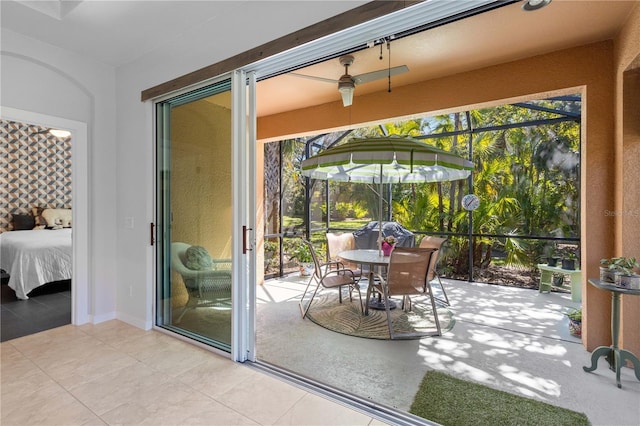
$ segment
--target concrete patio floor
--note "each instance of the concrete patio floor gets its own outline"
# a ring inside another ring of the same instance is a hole
[[[424,374],[433,369],[515,394],[540,400],[558,406],[585,413],[593,425],[640,425],[640,383],[630,368],[622,368],[622,389],[616,387],[614,372],[609,369],[605,359],[601,358],[595,371],[590,373],[584,372],[582,366],[590,366],[590,355],[578,339],[569,334],[566,311],[581,304],[571,301],[571,294],[555,292],[543,295],[535,290],[443,279],[455,321],[453,328],[439,337],[430,337],[417,340],[388,341],[353,337],[330,331],[300,316],[298,302],[307,282],[307,278],[291,277],[268,281],[258,288],[257,343],[258,359],[380,404],[407,412]]]

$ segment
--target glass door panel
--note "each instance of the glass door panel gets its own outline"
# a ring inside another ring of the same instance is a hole
[[[158,280],[156,325],[163,327],[227,351],[231,348],[233,260],[232,132],[232,120],[230,79],[157,104],[158,136],[158,230]]]

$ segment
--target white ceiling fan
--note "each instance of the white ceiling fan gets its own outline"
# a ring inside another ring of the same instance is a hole
[[[407,72],[409,70],[407,66],[403,65],[352,76],[349,74],[348,69],[354,62],[354,58],[351,54],[339,57],[340,64],[345,67],[345,73],[337,80],[314,76],[295,73],[289,73],[290,75],[338,85],[338,89],[342,96],[343,106],[349,106],[352,104],[355,85],[363,84],[380,79],[393,76]]]

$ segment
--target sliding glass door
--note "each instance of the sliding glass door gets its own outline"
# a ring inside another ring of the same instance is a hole
[[[208,86],[156,103],[157,131],[157,276],[156,325],[186,336],[228,352],[241,341],[242,331],[233,329],[244,322],[244,308],[237,312],[236,306],[243,306],[249,284],[247,240],[248,220],[246,200],[234,190],[234,186],[246,179],[246,164],[236,162],[246,148],[246,86],[240,77],[231,76]],[[240,96],[233,96],[232,87],[239,83]]]

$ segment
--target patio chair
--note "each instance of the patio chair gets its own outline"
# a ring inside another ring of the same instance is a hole
[[[341,234],[326,232],[327,244],[327,248],[329,260],[328,267],[335,268],[340,268],[341,266],[352,271],[357,281],[361,280],[362,274],[362,270],[355,263],[349,262],[339,258],[337,254],[342,251],[355,249],[355,236],[351,233],[341,233]]]
[[[317,293],[321,286],[326,289],[337,289],[339,293],[339,302],[342,303],[342,289],[344,286],[348,287],[350,301],[353,300],[352,295],[353,289],[358,292],[361,313],[363,310],[363,304],[360,289],[356,282],[354,273],[351,270],[344,268],[339,262],[336,269],[327,268],[323,268],[311,243],[307,240],[303,240],[308,247],[312,256],[314,269],[311,277],[300,300],[299,305],[303,319],[305,318]],[[308,302],[305,307],[305,298],[311,286],[315,282],[315,288]]]
[[[419,336],[441,336],[441,329],[434,296],[427,278],[429,273],[432,256],[437,250],[433,248],[418,248],[396,247],[391,255],[386,279],[377,273],[377,281],[368,287],[366,299],[368,304],[372,291],[379,291],[383,296],[388,326],[391,339],[402,338],[411,338]],[[436,332],[394,333],[391,318],[391,296],[402,296],[402,309],[408,312],[412,310],[410,295],[424,295],[429,297],[436,327]],[[368,305],[365,309],[365,315],[368,314]]]
[[[188,293],[188,301],[176,321],[178,324],[189,309],[194,309],[198,307],[210,307],[219,306],[230,307],[232,280],[230,259],[211,259],[203,248],[180,242],[172,242],[171,247],[171,268],[180,275]],[[194,264],[188,257],[190,248],[194,248],[190,251],[197,253],[194,249],[200,249],[201,262]]]
[[[443,295],[445,299],[436,298],[448,306],[450,305],[445,289],[437,271],[437,265],[443,244],[447,241],[447,238],[441,238],[429,236],[425,236],[420,243],[419,247],[424,248],[435,248],[437,251],[433,254],[429,271],[429,274],[426,281],[430,282],[437,279]]]

